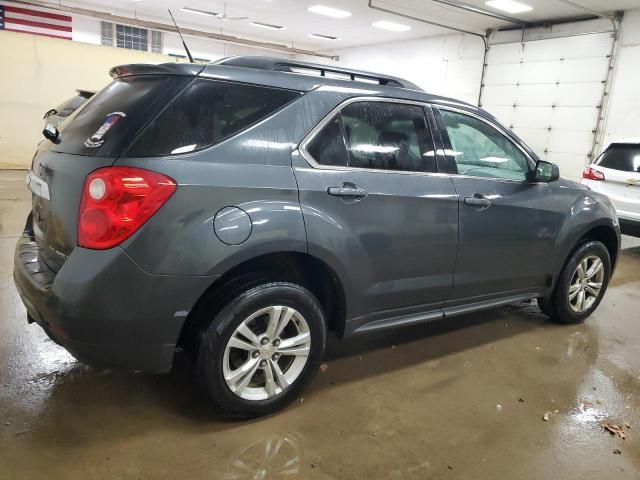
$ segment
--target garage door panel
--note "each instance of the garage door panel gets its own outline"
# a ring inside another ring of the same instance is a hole
[[[520,84],[516,93],[516,102],[518,106],[552,106],[557,95],[557,86],[554,84],[537,84],[533,85],[527,84]]]
[[[535,128],[514,127],[513,131],[532,149],[541,157],[547,147],[548,137],[549,137],[547,129]]]
[[[609,33],[596,34],[535,41],[527,42],[522,58],[524,62],[593,57],[605,57],[610,54],[611,43],[612,39]]]
[[[507,63],[519,64],[522,56],[522,46],[518,43],[509,44],[495,45],[491,46],[487,54],[486,62],[493,65]]]
[[[609,60],[604,58],[594,58],[567,60],[560,62],[558,79],[561,84],[565,82],[602,82],[606,80]]]
[[[576,181],[580,180],[582,171],[587,163],[586,157],[578,154],[569,154],[565,153],[549,152],[547,155],[547,161],[555,163],[559,165],[561,177]]]
[[[487,70],[491,81],[485,81],[483,90],[488,92],[482,104],[509,126],[541,157],[560,164],[564,177],[578,178],[593,146],[594,132],[597,126],[604,86],[609,66],[609,57],[614,40],[609,32],[527,42],[523,45],[517,41],[510,45],[491,46],[487,58]],[[507,84],[518,88],[506,88]],[[515,104],[515,108],[508,107]]]
[[[541,128],[549,125],[548,120],[553,110],[550,106],[546,107],[534,107],[518,106],[515,110],[514,120],[513,123],[515,128],[534,128],[536,127]]]
[[[535,84],[542,83],[555,84],[559,78],[559,71],[562,62],[559,60],[557,61],[544,62],[524,63],[521,66],[521,75],[518,81],[521,84]]]
[[[600,105],[604,88],[604,83],[592,82],[594,83],[581,83],[561,84],[557,86],[556,95],[554,102],[557,106],[591,106],[595,107]]]
[[[595,127],[599,111],[600,110],[594,107],[564,107],[554,109],[554,115],[552,116],[550,125],[552,129],[583,130],[592,131]]]
[[[498,106],[486,105],[482,107],[491,113],[491,114],[495,116],[502,125],[508,128],[512,125],[514,116],[514,110],[512,106]]]
[[[485,72],[483,84],[488,85],[515,85],[520,77],[520,64],[499,64],[495,65],[487,65]]]
[[[517,97],[516,92],[518,87],[514,85],[486,85],[482,92],[482,105],[505,106],[513,107],[513,99]]]
[[[552,130],[549,134],[548,150],[554,152],[561,153],[580,154],[586,158],[589,153],[590,152],[593,140],[593,133],[588,131],[556,130]]]

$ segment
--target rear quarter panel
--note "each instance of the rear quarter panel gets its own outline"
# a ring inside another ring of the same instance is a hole
[[[117,165],[128,165],[157,171],[174,179],[178,185],[176,193],[138,232],[123,244],[123,248],[134,261],[149,273],[172,275],[220,275],[246,260],[262,254],[286,251],[307,252],[305,227],[299,204],[297,183],[291,167],[291,153],[304,136],[332,106],[330,102],[307,101],[307,94],[252,127],[217,145],[192,154],[149,158],[120,158]],[[248,239],[239,245],[228,245],[220,241],[214,232],[213,221],[217,212],[228,206],[236,206],[248,213],[251,220],[251,233]]]

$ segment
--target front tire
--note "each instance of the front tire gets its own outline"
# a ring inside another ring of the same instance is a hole
[[[549,297],[537,300],[541,310],[550,317],[552,321],[565,324],[579,323],[591,315],[599,305],[607,289],[611,273],[611,262],[608,250],[600,241],[589,241],[579,246],[572,254],[562,271],[552,293]]]
[[[323,359],[326,339],[326,323],[322,308],[314,295],[302,286],[284,282],[274,282],[260,285],[245,291],[232,300],[213,318],[203,336],[197,362],[197,372],[212,402],[227,415],[244,418],[256,417],[276,412],[295,400],[314,377]]]

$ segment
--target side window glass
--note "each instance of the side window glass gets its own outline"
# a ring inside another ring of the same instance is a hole
[[[457,168],[458,174],[482,177],[498,178],[512,180],[525,180],[529,167],[526,156],[503,134],[483,121],[464,114],[441,110],[443,119],[451,144],[452,152]]]
[[[340,115],[338,115],[322,129],[310,143],[307,149],[309,153],[317,163],[325,165],[338,166],[347,166],[347,153],[344,141]]]
[[[156,156],[186,153],[216,144],[265,118],[298,96],[297,92],[281,89],[211,80],[197,79],[149,124],[126,154],[130,156]]]
[[[436,172],[436,165],[432,138],[426,122],[424,111],[421,106],[379,102],[356,102],[345,107],[341,112],[350,167],[360,168],[425,172]]]

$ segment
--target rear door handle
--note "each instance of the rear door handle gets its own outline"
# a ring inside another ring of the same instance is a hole
[[[361,198],[367,196],[367,191],[361,187],[355,186],[348,186],[344,185],[339,187],[336,186],[327,188],[327,193],[332,196],[346,197],[355,198]]]
[[[479,194],[475,194],[471,197],[465,197],[464,200],[465,204],[478,207],[487,208],[491,206],[491,201],[483,195]]]

